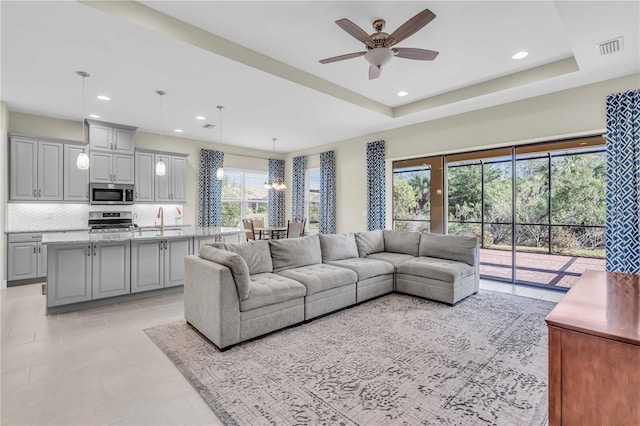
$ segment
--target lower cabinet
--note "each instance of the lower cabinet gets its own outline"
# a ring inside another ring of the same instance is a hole
[[[126,294],[130,292],[130,241],[119,242],[103,242],[91,244],[84,243],[55,245],[49,247],[48,259],[47,306],[51,307]]]
[[[172,239],[133,241],[131,251],[131,289],[132,293],[175,286],[184,285],[184,257],[192,253],[192,238],[178,238]]]
[[[47,277],[47,246],[40,242],[42,234],[34,233],[25,233],[23,234],[10,234],[7,246],[8,251],[7,258],[8,273],[7,278],[8,282],[20,280]]]

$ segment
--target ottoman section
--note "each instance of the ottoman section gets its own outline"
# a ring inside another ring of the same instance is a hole
[[[354,271],[327,264],[315,264],[279,271],[278,275],[297,281],[306,287],[305,308],[305,320],[313,318],[355,304],[356,296],[356,284],[358,277]]]
[[[394,266],[390,263],[385,261],[367,258],[361,258],[357,257],[353,258],[325,262],[327,264],[349,269],[357,273],[358,277],[358,281],[356,287],[356,302],[359,303],[369,299],[393,292],[394,274]]]
[[[453,260],[421,256],[401,263],[397,266],[396,285],[396,291],[447,303],[452,305],[471,294],[478,292],[475,285],[476,279],[476,268],[466,263]]]

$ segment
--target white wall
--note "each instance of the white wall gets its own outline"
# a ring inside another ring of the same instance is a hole
[[[287,155],[287,186],[291,189],[291,158],[300,155],[314,156],[323,151],[334,150],[336,156],[337,204],[337,232],[349,232],[366,230],[366,218],[362,213],[366,208],[366,143],[381,139],[386,140],[387,176],[387,226],[391,226],[391,161],[399,159],[464,151],[553,139],[570,136],[602,133],[606,127],[605,102],[608,94],[640,88],[640,75],[634,75],[476,111],[337,142],[307,150],[293,152]],[[291,195],[288,190],[286,201],[286,215],[291,215]]]
[[[188,139],[136,131],[135,138],[136,148],[156,150],[188,154],[187,175],[187,202],[184,206],[184,224],[197,224],[199,176],[199,152],[201,148],[223,151],[225,153],[224,162],[224,167],[260,171],[268,171],[268,158],[284,158],[284,156],[265,151],[254,150]],[[71,140],[83,140],[81,123],[77,122],[33,115],[10,112],[10,132],[32,136],[47,137]]]

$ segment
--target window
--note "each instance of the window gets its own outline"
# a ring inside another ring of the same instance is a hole
[[[225,169],[225,172],[222,184],[222,209],[221,216],[222,226],[233,227],[241,227],[241,219],[263,219],[268,224],[268,190],[263,187],[264,182],[268,180],[268,173],[264,172],[259,172]]]
[[[308,169],[306,175],[306,186],[305,184],[306,192],[305,197],[306,203],[306,207],[305,211],[307,216],[307,223],[306,232],[314,233],[319,231],[319,213],[320,191],[320,171],[319,167],[314,169]]]

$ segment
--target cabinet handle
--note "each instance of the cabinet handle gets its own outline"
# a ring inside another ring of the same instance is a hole
[[[90,257],[91,255],[91,245],[88,246],[87,256]]]
[[[93,255],[96,256],[96,245],[93,245]]]
[[[37,195],[37,190],[35,189],[33,189],[33,196],[36,197]]]
[[[165,239],[164,244],[164,248],[166,251],[167,247],[167,242]]]
[[[36,248],[34,245],[33,250],[34,255],[36,252]]]
[[[38,197],[41,197],[42,196],[41,193],[42,192],[41,189],[38,189]]]
[[[89,191],[85,192],[85,197],[88,198],[88,192]]]
[[[113,143],[110,143],[110,149],[113,150]]]
[[[38,246],[38,253],[41,253],[41,246]]]
[[[162,250],[163,246],[162,241],[161,242],[160,240],[159,245],[160,250]]]

